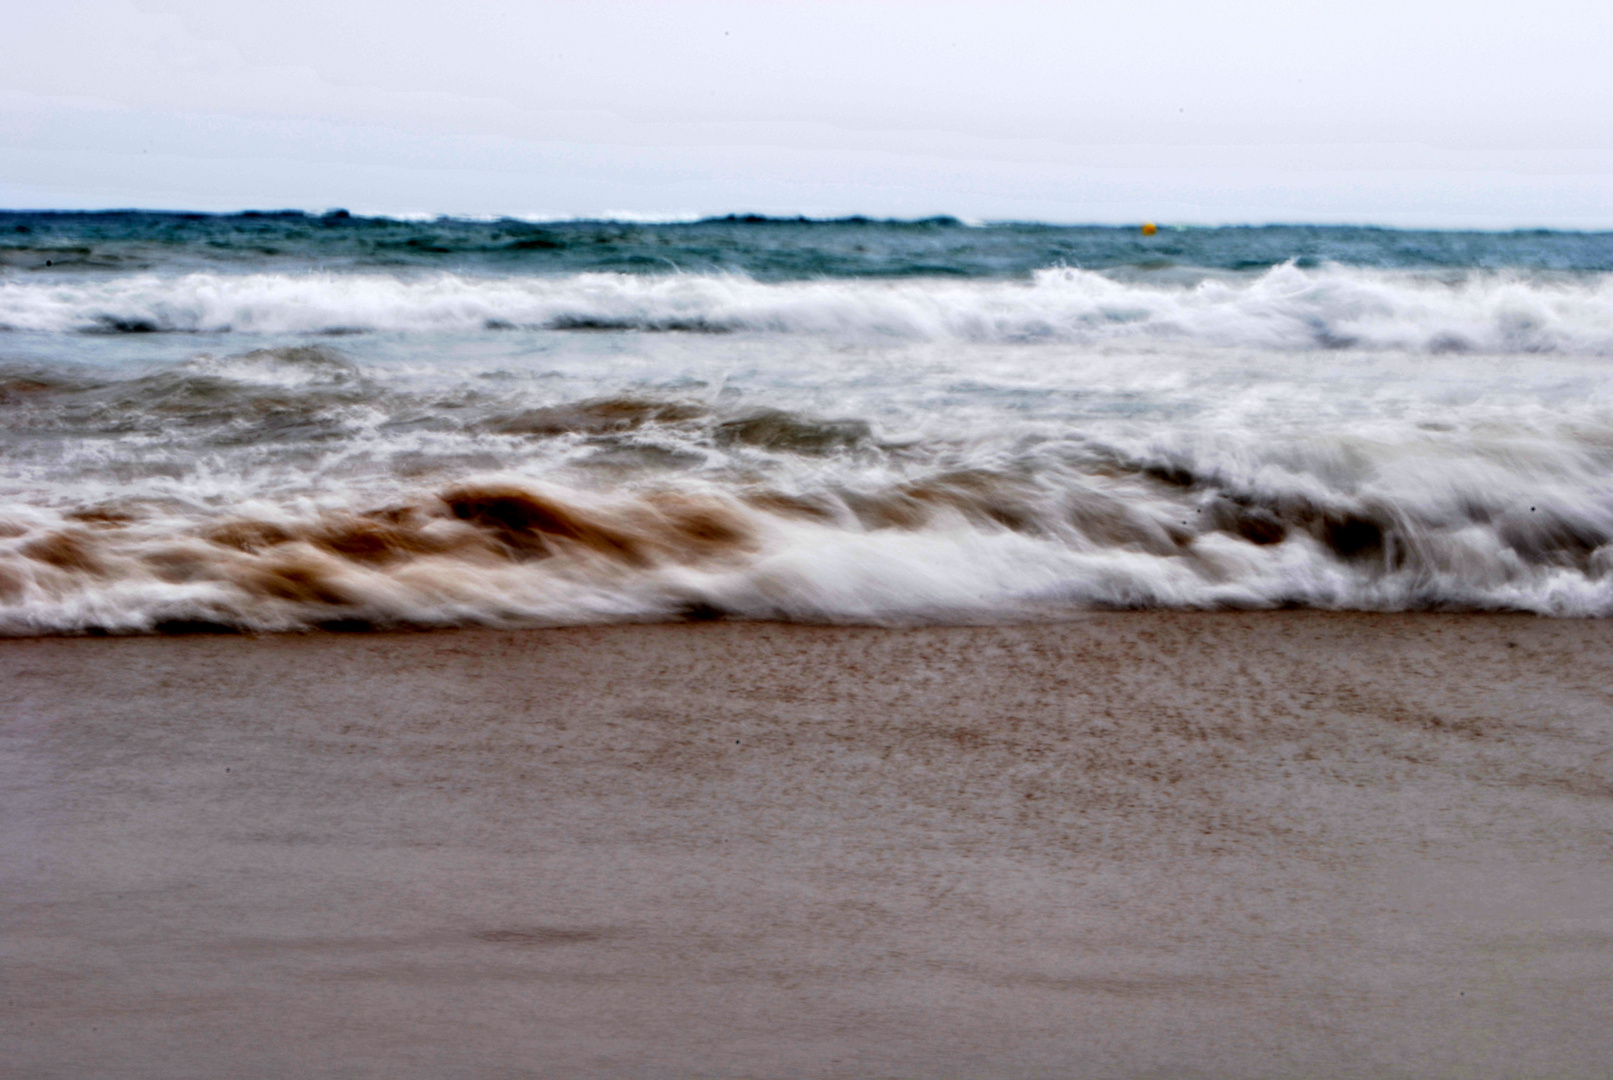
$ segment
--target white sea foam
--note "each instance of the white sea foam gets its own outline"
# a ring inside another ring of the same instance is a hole
[[[1190,285],[1129,281],[1077,269],[1045,269],[1028,281],[845,279],[765,284],[742,276],[679,274],[648,276],[594,273],[559,277],[480,277],[442,273],[413,276],[361,273],[136,275],[0,281],[0,328],[52,332],[130,330],[283,334],[343,331],[465,331],[487,327],[592,328],[827,335],[857,339],[972,342],[1169,343],[1289,350],[1342,348],[1436,352],[1536,353],[1554,351],[1613,354],[1613,276],[1529,277],[1511,273],[1468,272],[1452,278],[1334,266],[1312,269],[1283,265],[1254,276],[1210,276]]]
[[[0,322],[45,335],[1,337],[0,634],[210,624],[269,631],[322,625],[530,625],[714,615],[861,622],[1048,618],[1095,606],[1517,609],[1566,616],[1613,616],[1613,279],[1472,273],[1451,277],[1290,266],[1176,286],[1053,269],[1030,281],[840,280],[770,284],[729,276],[507,278],[357,273],[15,278],[0,282]],[[174,336],[81,334],[118,327],[239,333],[243,347]],[[487,332],[488,325],[622,328],[606,334]],[[391,331],[313,343],[302,333],[335,329]]]

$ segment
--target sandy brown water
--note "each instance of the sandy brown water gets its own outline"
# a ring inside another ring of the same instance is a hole
[[[1606,1077],[1613,1062],[1613,623],[1513,616],[1120,613],[1037,627],[887,630],[733,623],[431,634],[15,640],[0,642],[0,1073],[20,1077]]]

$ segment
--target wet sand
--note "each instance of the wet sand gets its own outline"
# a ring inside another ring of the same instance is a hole
[[[95,1077],[1603,1077],[1613,1056],[1613,623],[1498,616],[1120,613],[1037,627],[892,630],[721,623],[518,632],[0,641],[0,1034],[8,1077]]]

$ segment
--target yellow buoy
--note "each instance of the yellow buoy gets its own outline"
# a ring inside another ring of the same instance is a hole
[[[1152,222],[1147,222],[1142,225],[1141,230],[1142,234],[1146,236],[1154,236],[1157,232],[1157,226]]]

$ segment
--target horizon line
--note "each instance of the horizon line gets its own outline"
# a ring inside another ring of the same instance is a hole
[[[195,219],[218,218],[303,218],[428,224],[438,222],[466,224],[589,225],[672,226],[713,224],[796,225],[870,224],[883,225],[951,225],[963,228],[1030,226],[1053,228],[1124,230],[1154,224],[1162,231],[1187,231],[1231,229],[1348,229],[1396,232],[1479,233],[1506,234],[1531,233],[1576,233],[1590,235],[1613,233],[1613,225],[1598,227],[1459,225],[1391,225],[1369,221],[1173,221],[1144,218],[1124,222],[1020,218],[982,219],[941,212],[909,217],[855,213],[816,215],[734,210],[725,213],[604,211],[590,216],[537,213],[483,213],[351,211],[343,207],[307,208],[288,207],[274,208],[251,207],[229,210],[204,210],[187,208],[127,206],[91,208],[59,207],[0,207],[0,215],[118,216],[141,215]]]

